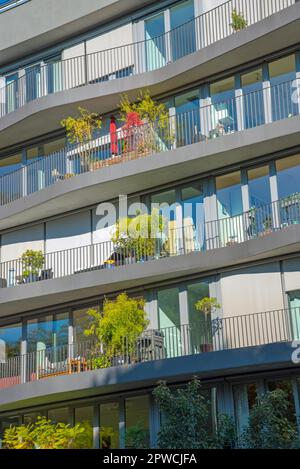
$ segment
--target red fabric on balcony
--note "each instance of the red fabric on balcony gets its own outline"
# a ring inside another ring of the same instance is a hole
[[[117,131],[116,120],[114,116],[111,116],[110,121],[110,131],[111,149],[111,155],[117,155],[118,153],[118,144]]]

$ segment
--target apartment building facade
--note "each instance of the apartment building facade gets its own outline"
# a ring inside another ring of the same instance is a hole
[[[290,419],[300,420],[300,370],[293,346],[300,337],[300,48],[299,40],[300,4],[297,0],[159,0],[92,0],[88,2],[43,0],[44,16],[38,0],[22,0],[0,4],[0,185],[0,434],[10,425],[33,422],[40,414],[59,422],[91,422],[94,448],[109,447],[125,448],[125,430],[140,422],[149,434],[149,447],[155,447],[161,418],[151,390],[163,379],[176,388],[198,375],[211,405],[212,421],[218,411],[233,416],[238,432],[242,431],[256,396],[281,386],[289,393]],[[89,369],[87,362],[90,346],[84,334],[90,308],[101,309],[105,298],[114,298],[125,290],[130,297],[144,297],[149,325],[138,344],[139,358],[118,358],[106,369]],[[119,218],[126,197],[126,204],[142,203],[149,211],[154,203],[183,209],[180,221],[170,212],[166,235],[168,250],[159,243],[154,256],[118,256],[112,237],[114,221],[103,226],[103,208],[110,204]],[[138,137],[151,142],[145,151],[137,145],[126,149],[118,108],[122,92],[135,102],[142,89],[168,108],[169,118],[165,129],[145,123],[139,128]],[[60,120],[76,113],[79,105],[102,116],[102,126],[85,145],[69,144]],[[27,249],[43,252],[42,262],[34,276],[26,274],[22,256]],[[206,317],[194,308],[197,301],[204,297],[217,298],[221,308]],[[232,13],[234,9],[244,17],[247,26],[239,30],[232,27]],[[113,115],[117,119],[113,143],[110,128]],[[89,153],[89,164],[82,165],[82,152]]]

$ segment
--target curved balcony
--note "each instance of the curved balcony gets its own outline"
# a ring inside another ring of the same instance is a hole
[[[175,179],[192,176],[196,172],[211,171],[224,165],[224,161],[229,164],[299,145],[299,123],[300,105],[296,95],[300,85],[300,79],[294,81],[286,82],[202,107],[196,110],[170,116],[167,122],[159,122],[132,128],[128,131],[118,130],[116,136],[107,135],[78,146],[70,146],[58,152],[38,160],[0,178],[0,225],[1,229],[43,217],[46,209],[48,215],[60,213],[65,205],[69,210],[98,203],[116,197],[121,193],[127,193],[129,183],[133,192],[144,190],[152,181],[147,177],[141,178],[141,174],[155,175],[158,184],[164,184]],[[117,155],[115,146],[111,141],[117,141]],[[248,150],[252,145],[254,148],[250,155]],[[103,190],[99,193],[100,186]]]
[[[142,370],[146,363],[192,356],[199,356],[203,354],[208,360],[208,354],[212,353],[236,350],[267,346],[278,343],[288,344],[300,337],[300,308],[292,308],[284,310],[279,310],[221,318],[202,318],[201,323],[176,326],[154,330],[146,330],[133,346],[124,336],[122,349],[109,358],[108,371],[113,367],[127,368],[136,366],[141,367],[139,375],[143,374]],[[13,387],[20,384],[37,382],[64,376],[78,375],[78,373],[105,372],[97,369],[96,360],[105,357],[105,353],[98,344],[88,341],[72,344],[42,349],[38,351],[9,358],[5,358],[0,363],[0,390]],[[5,344],[2,344],[3,350],[2,355],[5,357]],[[220,359],[220,354],[216,354],[215,360]],[[221,361],[214,369],[221,367]],[[290,348],[290,356],[294,349]],[[201,371],[209,371],[204,367]],[[235,365],[231,362],[231,369]]]
[[[230,248],[260,239],[264,241],[262,248],[255,256],[262,256],[273,249],[273,255],[280,253],[280,249],[285,247],[284,237],[278,240],[279,244],[272,248],[272,234],[286,231],[293,225],[300,226],[300,193],[266,205],[254,208],[237,216],[206,222],[197,227],[186,223],[181,227],[174,227],[174,223],[169,222],[164,229],[156,234],[153,253],[149,255],[149,248],[142,241],[140,245],[119,245],[111,241],[71,248],[66,250],[47,253],[43,254],[40,268],[31,267],[21,258],[0,263],[0,286],[4,296],[4,291],[21,287],[25,288],[28,284],[49,282],[53,280],[73,276],[75,285],[84,274],[93,273],[97,274],[105,271],[128,267],[135,264],[142,266],[152,261],[166,262],[170,258],[181,256],[186,256],[193,253],[206,253],[224,248]],[[287,240],[288,249],[299,249],[300,238],[297,231],[291,241]],[[209,258],[208,265],[203,264],[199,269],[209,270],[216,266],[209,266]],[[228,262],[235,263],[234,258],[229,256]],[[160,269],[154,266],[154,274]],[[237,255],[238,263],[243,261]]]
[[[2,148],[18,141],[48,132],[58,126],[63,112],[72,112],[79,103],[96,107],[103,113],[108,112],[118,105],[118,96],[120,92],[130,92],[132,100],[136,97],[138,89],[146,86],[151,89],[152,94],[165,92],[172,87],[186,84],[212,74],[221,72],[227,67],[234,67],[246,60],[257,60],[257,50],[261,50],[261,56],[274,51],[274,44],[280,49],[296,43],[298,39],[292,35],[297,29],[296,23],[299,18],[298,7],[294,0],[279,1],[275,0],[269,1],[267,8],[262,2],[246,0],[231,0],[187,23],[156,38],[124,46],[35,67],[17,80],[0,89],[0,128],[3,137],[1,144]],[[244,32],[235,33],[230,25],[232,9],[236,7],[246,15],[249,26]],[[279,21],[274,21],[257,30],[252,28],[258,23],[284,10],[288,13],[281,15]],[[289,32],[278,34],[278,28],[290,28]],[[224,39],[232,37],[232,44],[228,44]],[[31,122],[28,127],[25,121],[30,117]],[[23,126],[16,131],[21,121]],[[220,63],[212,67],[216,60]],[[252,46],[255,40],[257,47]]]

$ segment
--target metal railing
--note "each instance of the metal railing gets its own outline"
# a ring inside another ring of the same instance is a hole
[[[116,268],[129,265],[202,251],[209,251],[243,243],[253,239],[269,235],[274,232],[285,229],[291,225],[300,224],[300,193],[291,196],[266,205],[254,208],[237,216],[206,222],[197,227],[191,224],[177,227],[165,221],[163,230],[157,233],[151,241],[151,246],[142,238],[133,242],[123,242],[119,244],[109,241],[43,254],[42,265],[36,266],[28,266],[28,261],[21,258],[0,263],[0,287],[5,288],[10,287],[90,272]]]
[[[145,123],[141,126],[128,129],[122,128],[117,131],[115,139],[108,135],[97,138],[84,144],[69,146],[59,151],[37,160],[19,169],[0,177],[0,206],[7,204],[50,186],[80,174],[102,169],[104,167],[149,156],[155,153],[163,153],[172,149],[196,143],[206,143],[218,137],[223,137],[232,133],[253,128],[276,121],[290,118],[300,114],[300,104],[295,97],[300,86],[300,79],[295,79],[225,100],[217,100],[212,97],[212,104],[203,106],[196,110],[180,113],[154,123]]]
[[[31,0],[2,0],[0,3],[0,14],[8,10],[16,7],[20,5],[29,1]]]
[[[0,118],[22,107],[29,102],[47,95],[90,84],[136,75],[161,68],[172,62],[236,33],[232,27],[232,13],[234,9],[243,14],[250,25],[258,22],[293,5],[296,0],[230,0],[214,8],[160,36],[142,41],[72,58],[58,61],[52,61],[44,65],[35,65],[25,70],[25,75],[7,84],[0,89]]]
[[[300,339],[300,308],[292,308],[284,310],[279,310],[221,318],[199,313],[198,321],[192,324],[174,326],[157,330],[146,330],[134,344],[124,337],[122,345],[114,352],[94,341],[88,341],[48,348],[18,356],[9,358],[4,362],[0,363],[0,389],[11,387],[21,383],[30,382],[53,377],[91,371],[96,369],[122,366],[205,353],[237,349],[276,343],[284,343]]]

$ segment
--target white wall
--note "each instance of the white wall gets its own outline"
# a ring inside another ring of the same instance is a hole
[[[279,262],[250,267],[232,272],[222,274],[220,280],[222,298],[223,316],[227,317],[261,312],[284,308]]]
[[[80,85],[85,83],[86,79],[85,74],[85,58],[84,56],[85,52],[84,43],[80,43],[80,44],[64,50],[62,54],[62,67],[61,74],[63,78],[63,89],[69,89]]]
[[[87,60],[88,68],[88,75],[90,81],[107,75],[133,65],[133,48],[130,46],[133,42],[133,27],[131,23],[87,41],[86,46],[87,54],[93,54],[88,56]],[[128,45],[130,47],[120,47]]]
[[[296,258],[298,259],[293,259],[287,260],[283,262],[284,277],[285,289],[286,292],[290,292],[296,290],[300,290],[300,258]]]
[[[24,252],[28,249],[39,250],[44,250],[44,229],[43,224],[30,227],[16,231],[13,231],[2,235],[1,262],[3,262],[16,259],[21,257]]]

